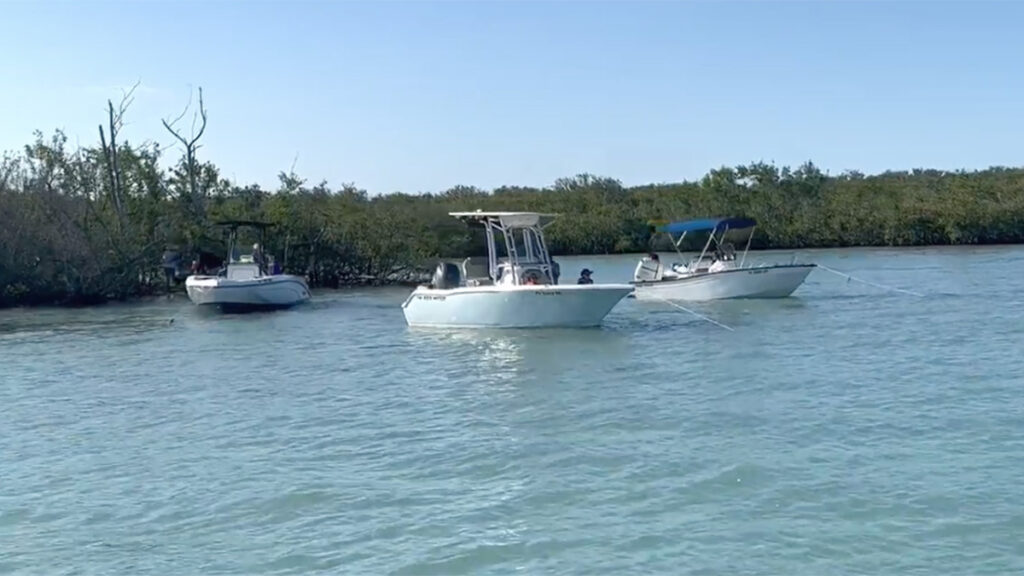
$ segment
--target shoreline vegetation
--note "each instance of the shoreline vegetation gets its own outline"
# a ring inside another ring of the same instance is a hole
[[[286,272],[307,276],[312,287],[415,283],[440,259],[485,255],[483,236],[447,215],[450,211],[479,209],[553,212],[563,215],[548,228],[548,242],[553,255],[614,254],[669,249],[661,235],[652,235],[651,220],[743,215],[758,220],[750,249],[781,249],[1024,243],[1024,168],[995,167],[973,171],[913,170],[867,175],[854,171],[829,176],[809,161],[794,169],[763,163],[713,169],[699,180],[625,187],[615,179],[585,174],[559,179],[546,188],[504,186],[488,191],[461,185],[439,193],[371,195],[351,184],[332,189],[324,182],[312,185],[291,171],[280,173],[276,191],[224,179],[215,165],[198,154],[208,121],[200,88],[198,104],[162,124],[180,145],[180,157],[170,170],[159,165],[165,154],[155,143],[130,144],[119,134],[133,94],[129,90],[118,106],[110,101],[95,145],[71,150],[62,131],[45,137],[40,131],[23,151],[5,153],[0,161],[0,307],[31,305],[89,305],[180,291],[194,260],[204,267],[218,267],[226,251],[226,235],[213,223],[230,218],[272,222],[264,249],[282,261]]]

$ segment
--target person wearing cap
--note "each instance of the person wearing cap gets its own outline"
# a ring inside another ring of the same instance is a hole
[[[593,281],[591,277],[592,271],[586,268],[581,271],[581,275],[576,284],[593,284]]]

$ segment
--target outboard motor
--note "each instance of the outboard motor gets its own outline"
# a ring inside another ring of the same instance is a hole
[[[456,264],[448,262],[439,262],[433,276],[431,286],[436,289],[450,289],[459,287],[461,283],[461,274],[459,268]]]
[[[646,257],[639,261],[634,273],[634,281],[658,281],[662,279],[662,273],[660,261],[656,261]]]

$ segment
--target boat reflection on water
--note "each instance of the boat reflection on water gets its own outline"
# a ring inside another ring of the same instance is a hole
[[[549,382],[565,378],[574,378],[580,369],[598,368],[610,359],[628,358],[634,351],[636,341],[627,330],[607,329],[582,330],[569,328],[549,329],[459,329],[410,328],[410,344],[428,355],[442,355],[457,363],[459,367],[453,369],[465,374],[470,373],[482,381],[497,383],[512,381],[522,382],[534,380]]]

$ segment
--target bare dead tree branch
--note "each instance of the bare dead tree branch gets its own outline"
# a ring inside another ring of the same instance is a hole
[[[189,193],[193,208],[197,216],[203,213],[200,190],[198,190],[196,152],[200,147],[198,143],[205,131],[207,124],[207,113],[203,99],[202,87],[198,88],[198,109],[193,115],[193,121],[190,134],[187,138],[181,131],[175,129],[175,125],[186,115],[191,105],[191,89],[189,97],[189,103],[181,115],[173,121],[162,120],[165,129],[185,147],[185,163],[189,184]],[[200,128],[196,131],[197,122]]]
[[[199,111],[202,121],[199,132],[192,140],[193,145],[200,139],[205,131],[207,124],[207,113],[203,101],[202,86],[198,88],[199,95]]]
[[[190,85],[189,90],[189,99],[183,111],[179,116],[169,123],[169,129],[178,123],[188,112],[191,106],[192,102],[192,91]],[[165,120],[163,125],[168,126],[168,122]],[[172,134],[177,135],[172,130]]]
[[[107,175],[110,180],[111,194],[112,198],[114,195],[113,191],[116,187],[116,179],[111,158],[110,151],[105,138],[104,126],[101,123],[98,127],[105,164],[107,168]]]
[[[110,138],[109,147],[107,144],[103,125],[99,127],[102,148],[110,182],[110,195],[117,214],[118,232],[123,236],[125,223],[123,182],[118,154],[117,138],[124,124],[125,113],[134,101],[134,93],[142,81],[138,80],[129,90],[122,90],[122,98],[116,110],[112,101],[108,99],[107,113],[108,117],[108,127]]]
[[[124,115],[127,110],[133,103],[135,98],[134,94],[142,80],[138,80],[127,90],[122,89],[122,98],[117,109],[116,118],[116,123],[118,131],[119,131],[125,126]],[[108,105],[111,103],[108,99]]]
[[[127,108],[133,102],[134,98],[134,94],[138,87],[141,83],[141,78],[134,83],[131,88],[126,91],[122,89],[122,93],[123,97],[122,102],[122,108]]]
[[[123,109],[115,111],[112,102],[108,100],[111,145],[110,152],[111,174],[113,183],[112,192],[114,198],[119,220],[119,225],[122,224],[123,216],[123,212],[121,182],[120,165],[118,159],[116,138],[120,130],[121,124],[120,118],[123,116]]]
[[[193,130],[188,139],[180,132],[173,127],[186,115],[191,104],[191,92],[189,103],[181,115],[174,120],[169,122],[165,119],[161,120],[167,131],[186,147],[186,152],[191,149],[194,149],[198,141],[202,136],[205,131],[207,122],[207,113],[204,105],[202,93],[202,89],[200,86],[199,91],[199,109],[193,119]],[[195,122],[201,119],[201,125],[198,133],[194,131]]]

